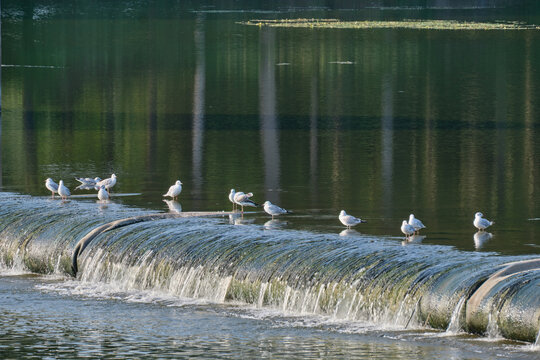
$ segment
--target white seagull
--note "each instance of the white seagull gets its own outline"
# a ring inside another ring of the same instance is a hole
[[[166,197],[170,197],[174,199],[175,199],[178,197],[182,190],[182,184],[180,180],[177,180],[175,184],[169,187],[169,189],[167,193],[162,196]]]
[[[283,214],[289,213],[289,211],[271,203],[270,201],[265,201],[265,203],[263,204],[265,212],[272,216],[272,219],[276,216]]]
[[[110,199],[109,198],[109,194],[105,187],[105,185],[101,185],[97,195],[98,199],[102,201]]]
[[[235,189],[231,189],[230,194],[229,192],[229,197],[230,203],[231,201],[233,205],[233,209],[232,211],[234,212],[236,208],[236,204],[234,200],[235,193],[236,195]]]
[[[71,195],[69,189],[64,185],[63,180],[60,180],[59,182],[58,189],[58,193],[61,197],[63,199],[67,199],[67,197]]]
[[[52,193],[52,197],[54,198],[54,194],[58,192],[58,186],[60,186],[51,179],[52,178],[47,178],[45,184],[46,188]]]
[[[483,214],[481,212],[477,212],[475,215],[475,218],[473,222],[473,225],[481,231],[485,230],[488,227],[494,224],[494,222],[483,218]]]
[[[82,186],[94,186],[99,182],[102,180],[102,179],[98,177],[92,178],[86,177],[88,178],[84,178],[80,177],[82,178],[74,178],[79,182],[80,182]]]
[[[243,214],[243,207],[246,206],[257,207],[258,205],[250,199],[253,195],[253,193],[236,192],[234,196],[234,200],[236,204],[241,206],[241,211]]]
[[[408,224],[412,226],[415,230],[415,232],[419,232],[422,229],[427,227],[419,220],[420,219],[415,218],[414,214],[410,214]]]
[[[343,225],[347,226],[348,230],[349,229],[353,226],[355,226],[360,223],[365,223],[366,221],[347,214],[344,210],[341,210],[340,214],[339,215],[339,219]]]
[[[115,174],[112,174],[110,178],[104,179],[96,183],[95,185],[100,188],[102,184],[103,185],[104,185],[108,192],[109,191],[110,193],[110,189],[116,184],[117,178]]]
[[[406,235],[407,239],[408,238],[415,233],[415,228],[411,225],[408,224],[407,220],[403,220],[401,227],[401,229],[402,233]]]

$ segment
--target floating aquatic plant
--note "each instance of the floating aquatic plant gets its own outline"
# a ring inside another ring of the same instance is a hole
[[[539,30],[540,26],[522,23],[523,22],[492,22],[488,23],[484,22],[464,22],[453,20],[425,20],[407,19],[399,21],[341,21],[337,19],[282,19],[266,20],[256,19],[238,23],[238,24],[271,27],[287,27],[310,28],[330,28],[353,29],[398,29],[453,30]]]

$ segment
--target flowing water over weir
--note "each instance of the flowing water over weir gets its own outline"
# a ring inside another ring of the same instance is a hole
[[[429,245],[403,246],[395,239],[364,236],[352,237],[287,230],[265,230],[259,225],[232,226],[224,216],[204,217],[180,217],[112,204],[103,209],[101,204],[72,201],[67,202],[5,193],[0,193],[3,206],[0,210],[0,265],[7,267],[21,266],[26,270],[39,273],[62,273],[75,275],[80,282],[101,282],[114,285],[119,290],[145,289],[162,291],[177,297],[206,299],[217,303],[238,302],[298,315],[316,314],[342,320],[389,324],[404,328],[416,327],[425,325],[455,333],[461,331],[486,334],[494,324],[503,337],[535,343],[540,329],[540,259],[525,256],[513,257],[458,251],[450,247]]]

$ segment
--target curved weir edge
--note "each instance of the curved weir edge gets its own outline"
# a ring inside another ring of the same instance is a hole
[[[102,225],[92,230],[78,241],[73,251],[72,260],[72,273],[73,277],[76,277],[78,270],[78,266],[77,262],[78,258],[88,245],[98,236],[106,232],[126,226],[142,222],[173,218],[197,217],[202,216],[216,216],[233,214],[230,212],[187,212],[178,214],[164,213],[150,214],[137,216],[113,221]]]
[[[520,275],[533,271],[540,271],[540,259],[532,259],[508,263],[505,267],[489,276],[471,295],[466,301],[465,320],[469,332],[480,333],[486,333],[492,320],[497,324],[504,323],[507,325],[501,328],[504,337],[526,341],[535,343],[535,335],[540,332],[540,308],[536,309],[532,318],[522,319],[520,323],[512,324],[512,320],[504,310],[507,302],[512,302],[512,298],[501,301],[494,302],[490,299],[494,292],[500,292],[499,286],[507,279],[511,278],[518,279]],[[490,314],[495,309],[495,318],[490,320]],[[502,290],[510,294],[512,289]],[[519,279],[517,283],[522,283]]]

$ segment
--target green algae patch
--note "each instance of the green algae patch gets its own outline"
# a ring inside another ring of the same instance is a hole
[[[464,22],[452,20],[413,20],[391,21],[341,21],[337,19],[289,19],[267,20],[260,20],[255,19],[244,22],[239,22],[239,24],[263,27],[317,28],[352,29],[406,29],[429,30],[539,30],[540,26],[526,24],[519,22],[495,22],[491,23],[473,22]]]

